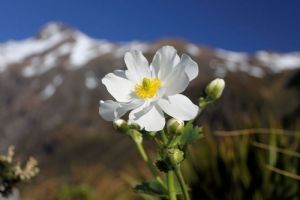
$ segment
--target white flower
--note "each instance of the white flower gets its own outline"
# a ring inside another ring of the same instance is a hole
[[[187,87],[190,81],[194,79],[198,74],[198,65],[188,56],[184,54],[180,58],[174,48],[166,45],[157,51],[150,66],[147,60],[140,51],[131,51],[126,53],[124,59],[128,70],[117,70],[112,73],[107,74],[101,81],[106,87],[110,94],[114,97],[116,101],[109,100],[105,101],[100,101],[100,106],[99,113],[105,120],[110,121],[121,117],[130,110],[132,110],[129,115],[129,121],[134,122],[138,124],[147,131],[158,131],[163,129],[165,125],[165,118],[163,112],[177,119],[185,121],[193,119],[197,115],[199,107],[194,104],[185,96],[181,94]]]

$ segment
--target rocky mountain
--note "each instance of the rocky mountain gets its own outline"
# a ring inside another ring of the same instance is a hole
[[[60,23],[49,23],[34,37],[18,41],[10,41],[0,44],[0,151],[6,149],[8,145],[13,144],[25,154],[34,154],[40,158],[42,166],[50,170],[57,163],[62,162],[66,164],[55,172],[63,170],[82,161],[77,157],[84,158],[87,163],[93,163],[96,156],[102,165],[112,167],[120,167],[125,159],[135,151],[130,149],[130,142],[123,137],[112,133],[111,124],[103,121],[98,114],[99,99],[111,99],[104,87],[100,83],[101,77],[115,69],[124,68],[123,56],[125,52],[132,49],[141,50],[150,60],[157,49],[164,45],[173,45],[180,53],[188,53],[199,65],[199,77],[192,82],[186,93],[195,101],[202,93],[205,84],[215,77],[225,78],[227,86],[223,98],[212,108],[205,111],[205,117],[201,118],[199,123],[222,129],[233,129],[249,127],[268,127],[272,126],[288,128],[299,128],[300,116],[299,88],[300,66],[300,52],[280,53],[265,51],[261,51],[251,54],[211,48],[180,40],[168,39],[150,42],[143,42],[137,41],[120,43],[116,43],[105,40],[94,39],[77,30]],[[116,157],[127,148],[126,154],[111,162],[111,157]]]

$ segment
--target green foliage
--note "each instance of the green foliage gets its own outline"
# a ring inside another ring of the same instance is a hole
[[[211,134],[206,134],[204,138],[191,150],[187,164],[185,167],[185,173],[189,178],[191,184],[193,199],[224,200],[238,199],[271,200],[278,199],[283,200],[287,199],[296,200],[300,199],[300,136],[300,132],[292,132],[286,133],[281,130],[269,130],[269,132],[258,130],[245,130],[240,132]]]
[[[86,185],[71,185],[67,184],[62,186],[61,187],[57,192],[55,196],[55,199],[58,200],[93,200],[93,192],[91,188]]]
[[[163,190],[160,184],[155,180],[151,180],[153,181],[146,181],[138,185],[134,188],[135,192],[142,193],[159,197],[167,197],[167,193]]]
[[[140,184],[136,186],[135,186],[134,190],[135,192],[144,194],[151,195],[157,197],[161,199],[168,199],[168,194],[162,189],[160,184],[156,180],[153,180],[149,181],[145,181]],[[182,191],[179,184],[177,180],[175,180],[174,186],[175,192],[177,195],[181,195],[182,193]]]
[[[178,144],[181,149],[185,149],[187,145],[201,138],[202,134],[202,128],[195,126],[190,122],[184,127],[183,132],[179,137],[178,142]]]
[[[0,197],[3,196],[7,196],[11,193],[14,186],[19,182],[20,182],[20,178],[19,177],[15,175],[14,170],[15,164],[13,163],[4,162],[0,161],[0,186],[2,186],[0,190]]]
[[[160,131],[159,134],[154,135],[153,137],[158,147],[157,152],[158,157],[155,162],[156,166],[155,167],[146,154],[142,145],[142,139],[137,139],[133,133],[141,133],[136,130],[128,130],[126,134],[130,136],[134,140],[143,159],[151,171],[153,175],[156,179],[155,181],[146,181],[136,186],[134,190],[139,193],[155,196],[164,199],[176,199],[175,195],[183,195],[185,199],[189,199],[189,195],[180,171],[180,164],[184,161],[185,157],[184,151],[189,144],[201,138],[202,129],[196,126],[193,126],[192,122],[187,123],[186,126],[183,125],[179,128],[180,123],[176,124],[177,123],[175,119],[171,119],[173,123],[168,122],[168,127],[164,130]],[[168,179],[167,183],[162,181],[157,169],[166,174],[168,174]],[[176,177],[176,181],[180,184],[175,187],[174,178],[170,178],[170,174],[175,172],[174,171],[179,173],[175,173]],[[142,134],[138,134],[136,135],[143,136]]]

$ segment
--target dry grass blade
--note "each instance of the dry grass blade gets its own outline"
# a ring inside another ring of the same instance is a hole
[[[251,141],[251,145],[259,148],[262,149],[274,151],[288,155],[298,157],[296,158],[300,158],[300,153],[294,151],[281,148],[273,146],[267,145],[263,143],[255,142],[256,141],[252,142]]]
[[[281,169],[279,169],[275,167],[268,165],[266,165],[266,168],[269,169],[269,170],[279,174],[293,179],[298,180],[300,181],[300,175],[295,174]]]
[[[271,134],[284,135],[289,136],[296,137],[296,135],[294,131],[291,131],[279,129],[271,129],[260,128],[256,129],[245,129],[241,130],[227,131],[215,131],[215,135],[223,137],[227,137],[240,136],[246,135],[263,134]]]

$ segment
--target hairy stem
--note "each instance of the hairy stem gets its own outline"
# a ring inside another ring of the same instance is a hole
[[[190,196],[189,195],[187,186],[185,182],[179,166],[178,165],[175,169],[175,173],[180,185],[182,192],[183,192],[184,200],[190,200]]]

